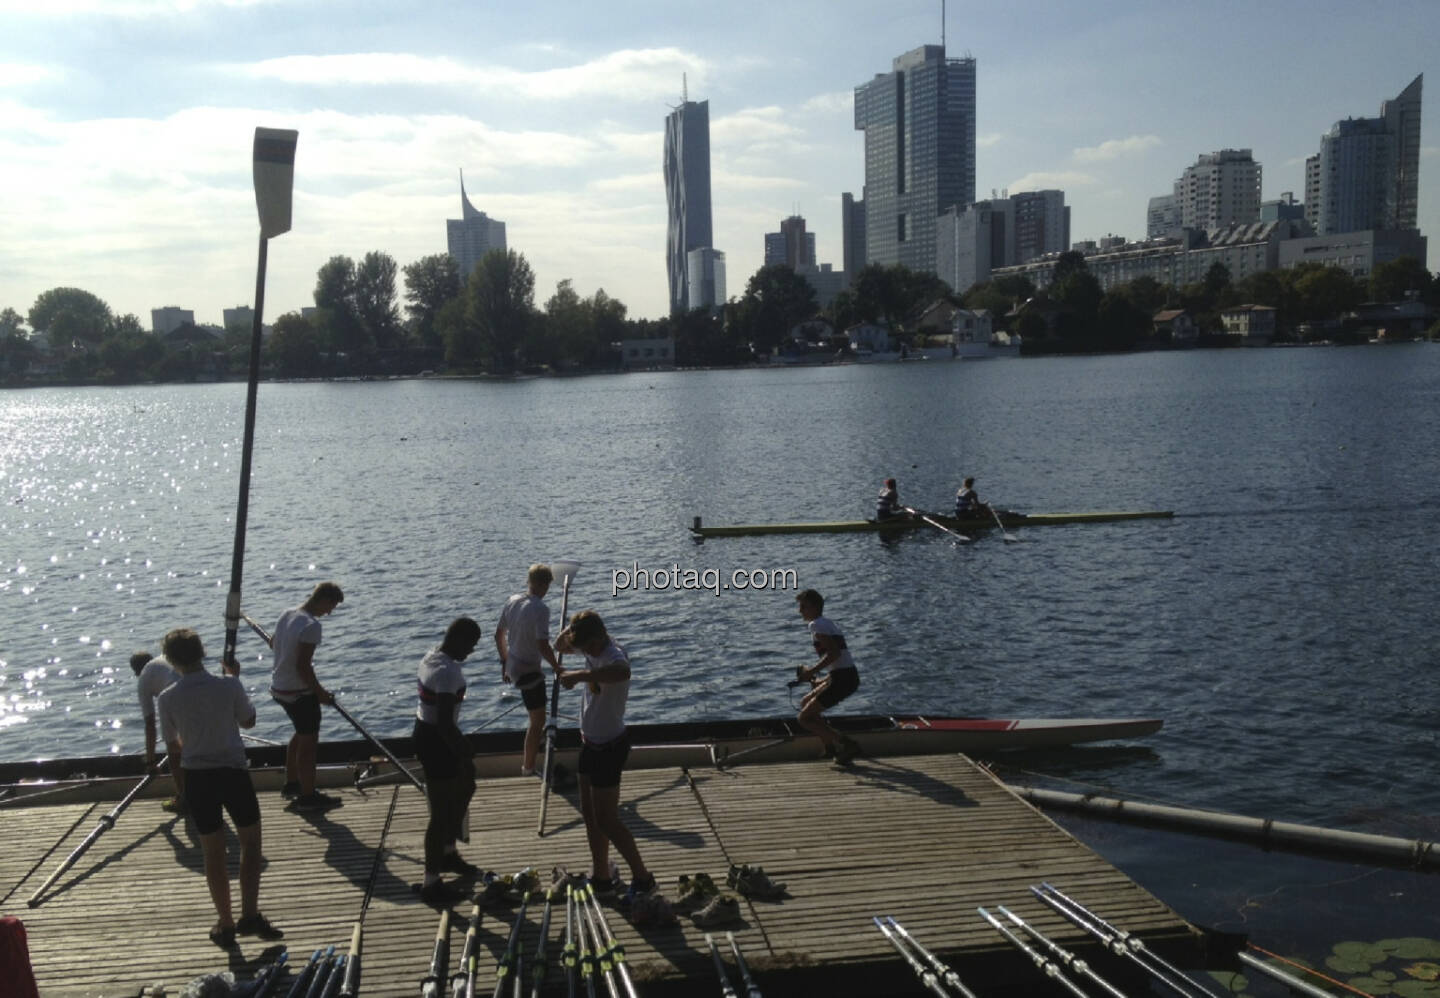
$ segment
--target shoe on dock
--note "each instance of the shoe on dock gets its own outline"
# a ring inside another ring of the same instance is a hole
[[[271,924],[263,914],[258,913],[243,917],[236,923],[235,932],[241,935],[252,935],[267,941],[277,940],[284,937],[284,932]]]
[[[763,899],[774,899],[783,896],[786,891],[786,884],[776,883],[758,866],[732,866],[726,883],[742,896]]]
[[[733,923],[739,920],[739,906],[736,898],[727,894],[720,894],[715,897],[702,909],[691,916],[692,921],[697,927],[706,928]]]

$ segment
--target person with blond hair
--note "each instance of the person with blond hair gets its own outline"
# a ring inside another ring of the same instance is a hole
[[[291,719],[295,732],[287,745],[285,782],[281,795],[294,799],[294,806],[303,808],[324,807],[337,803],[337,798],[317,792],[315,788],[316,757],[321,719],[321,704],[334,704],[334,697],[319,681],[314,670],[314,655],[322,636],[321,618],[331,613],[345,598],[336,582],[323,582],[315,586],[303,605],[282,613],[272,635],[273,664],[270,693]]]
[[[215,944],[228,950],[236,947],[236,933],[272,940],[284,937],[259,910],[258,899],[262,860],[260,812],[239,730],[255,726],[255,709],[238,678],[238,666],[227,663],[225,676],[215,676],[204,669],[205,650],[198,634],[189,628],[169,631],[163,642],[163,654],[180,678],[158,695],[157,708],[172,767],[183,770],[189,811],[200,839],[207,886],[219,919],[208,935]],[[234,921],[222,811],[230,815],[240,847],[241,919]]]
[[[526,591],[510,597],[502,609],[494,635],[503,681],[514,684],[521,695],[529,718],[525,739],[521,775],[533,775],[546,720],[546,683],[541,665],[542,660],[558,673],[559,664],[549,639],[550,612],[544,598],[553,580],[552,570],[545,564],[532,564],[528,570]]]

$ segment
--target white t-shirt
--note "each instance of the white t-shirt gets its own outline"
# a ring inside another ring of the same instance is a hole
[[[417,676],[419,702],[416,714],[418,720],[431,724],[439,724],[438,695],[443,693],[455,695],[454,720],[458,723],[461,702],[464,698],[466,683],[461,664],[437,647],[428,653],[419,664]]]
[[[310,690],[298,672],[299,651],[301,643],[318,646],[321,642],[322,630],[321,621],[302,608],[287,610],[280,618],[274,630],[272,648],[274,659],[271,683],[271,694],[284,701],[291,703]]]
[[[842,647],[838,657],[828,668],[832,671],[847,668],[856,668],[855,664],[848,649],[845,645],[845,638],[836,625],[824,616],[820,616],[808,622],[808,628],[812,637],[819,635],[829,635],[838,638]]]
[[[601,684],[597,694],[589,683],[582,684],[583,693],[580,714],[580,731],[585,741],[597,744],[609,742],[621,736],[625,730],[624,715],[630,681],[626,680]],[[629,662],[624,649],[612,640],[598,656],[585,655],[587,667],[593,670],[612,664]]]
[[[506,671],[512,681],[541,671],[540,641],[549,639],[550,608],[541,598],[527,592],[514,595],[504,604],[497,626],[504,629],[507,647]]]
[[[179,673],[175,672],[166,658],[160,656],[151,659],[142,669],[137,682],[137,690],[143,719],[149,720],[155,718],[155,698],[165,689],[179,678]]]
[[[252,722],[256,711],[237,678],[214,676],[203,669],[180,677],[159,696],[157,703],[163,737],[168,742],[178,740],[182,745],[181,764],[183,769],[247,768],[248,764],[239,731],[240,725]]]

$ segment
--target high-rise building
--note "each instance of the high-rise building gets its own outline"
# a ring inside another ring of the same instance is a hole
[[[507,250],[505,223],[491,218],[484,213],[475,209],[469,201],[465,191],[462,172],[460,178],[460,189],[462,204],[462,218],[446,220],[448,253],[455,261],[462,283],[468,278],[482,258],[489,252],[497,249],[503,252]]]
[[[1181,227],[1180,215],[1175,196],[1171,194],[1150,198],[1148,203],[1146,233],[1148,239],[1162,238]]]
[[[667,267],[671,313],[686,311],[691,300],[689,289],[689,254],[695,250],[713,246],[711,198],[708,101],[692,102],[686,99],[666,117],[663,162],[668,210],[667,246]]]
[[[992,269],[1020,264],[1048,254],[1057,254],[1070,248],[1070,208],[1064,204],[1064,193],[1058,189],[1014,194],[975,203],[963,209],[957,206],[942,215],[937,240],[937,274],[948,283],[955,293],[962,293],[974,285],[989,280]]]
[[[856,201],[851,193],[847,192],[841,194],[842,210],[841,228],[842,234],[842,266],[845,273],[851,281],[866,263],[866,244],[865,203],[863,199]]]
[[[1260,164],[1254,161],[1250,149],[1227,149],[1203,155],[1175,181],[1173,194],[1181,226],[1208,231],[1239,223],[1249,223],[1257,220],[1260,205],[1262,172]]]
[[[152,332],[158,335],[163,335],[173,331],[183,325],[194,325],[194,314],[193,310],[172,306],[167,306],[151,310],[152,320]]]
[[[779,232],[765,234],[765,264],[785,264],[795,270],[815,266],[815,234],[806,232],[806,219],[797,215],[782,220]]]
[[[691,250],[687,255],[687,299],[685,309],[690,310],[701,308],[717,309],[726,302],[725,254],[708,246]]]
[[[240,305],[233,308],[226,308],[222,310],[222,320],[225,330],[242,329],[249,332],[253,326],[254,314],[252,307]]]
[[[1422,75],[1417,76],[1396,98],[1382,102],[1378,118],[1352,118],[1337,122],[1322,139],[1313,171],[1307,159],[1306,212],[1320,236],[1369,229],[1399,230],[1416,228],[1417,217]]]
[[[1062,252],[1068,249],[1070,241],[1070,208],[1064,204],[1064,192],[1054,189],[1013,194],[1008,198],[1013,219],[1013,250],[1009,255],[1012,262],[1021,263],[1050,252]]]
[[[935,272],[937,218],[952,206],[966,207],[974,201],[976,169],[976,63],[973,58],[947,59],[944,46],[926,45],[894,58],[891,70],[854,89],[854,128],[865,132],[865,263],[900,264],[921,272]]]

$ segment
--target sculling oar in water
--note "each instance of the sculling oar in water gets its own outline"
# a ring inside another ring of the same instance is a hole
[[[903,507],[907,512],[956,539],[959,543],[968,543],[971,538],[945,526],[926,514],[911,507]]]
[[[545,729],[546,742],[542,773],[542,795],[537,826],[537,836],[543,837],[553,772],[553,753],[558,730],[558,704],[561,685],[558,673],[552,685],[549,721]],[[571,560],[556,560],[550,566],[553,574],[563,579],[561,623],[562,629],[568,625],[568,599],[571,583],[580,568],[579,562]],[[557,663],[563,662],[563,652],[557,655]]]
[[[137,795],[143,791],[155,778],[160,767],[165,765],[168,760],[168,753],[157,765],[155,770],[148,773],[109,812],[101,817],[98,824],[89,834],[56,868],[27,901],[28,908],[38,907],[42,902],[42,897],[56,882],[105,832],[114,827],[116,821]]]
[[[747,992],[747,998],[762,998],[762,994],[750,973],[747,963],[744,959],[733,932],[727,931],[726,936],[743,982]]]
[[[997,911],[1041,944],[1070,970],[1083,978],[1087,978],[1114,998],[1126,998],[1125,994],[1112,986],[1094,971],[1085,960],[1079,958],[1062,947],[1004,906],[997,906]]]
[[[424,795],[426,786],[408,769],[400,761],[379,739],[372,734],[351,714],[338,702],[332,701],[331,706],[366,739],[376,746],[394,767],[401,773]],[[263,627],[247,615],[241,614],[242,619],[273,649],[273,638]]]
[[[449,936],[450,932],[450,910],[446,908],[441,911],[435,940],[429,974],[422,980],[422,998],[443,998],[448,978],[450,946]]]
[[[1018,537],[1008,532],[1000,516],[993,506],[988,507],[998,526],[1005,542],[1015,542],[1019,540]]]
[[[1031,890],[1038,898],[1082,928],[1094,935],[1109,949],[1118,955],[1126,956],[1172,990],[1189,998],[1192,989],[1213,997],[1215,993],[1191,978],[1177,967],[1150,951],[1141,940],[1127,931],[1118,929],[1080,903],[1045,881],[1039,887],[1031,886]]]
[[[1081,989],[1062,972],[1060,965],[1035,949],[1000,922],[982,906],[976,909],[989,924],[1033,961],[1038,968],[1051,980],[1061,985],[1078,998],[1088,998],[1085,991]]]
[[[872,916],[872,920],[886,938],[907,963],[925,988],[940,998],[951,998],[941,985],[935,973],[921,962],[904,944],[896,934],[880,918]]]
[[[892,917],[888,916],[886,920],[892,929],[930,965],[946,984],[965,998],[975,998],[974,994],[964,985],[955,971],[937,957],[934,953],[914,939],[903,926]]]

